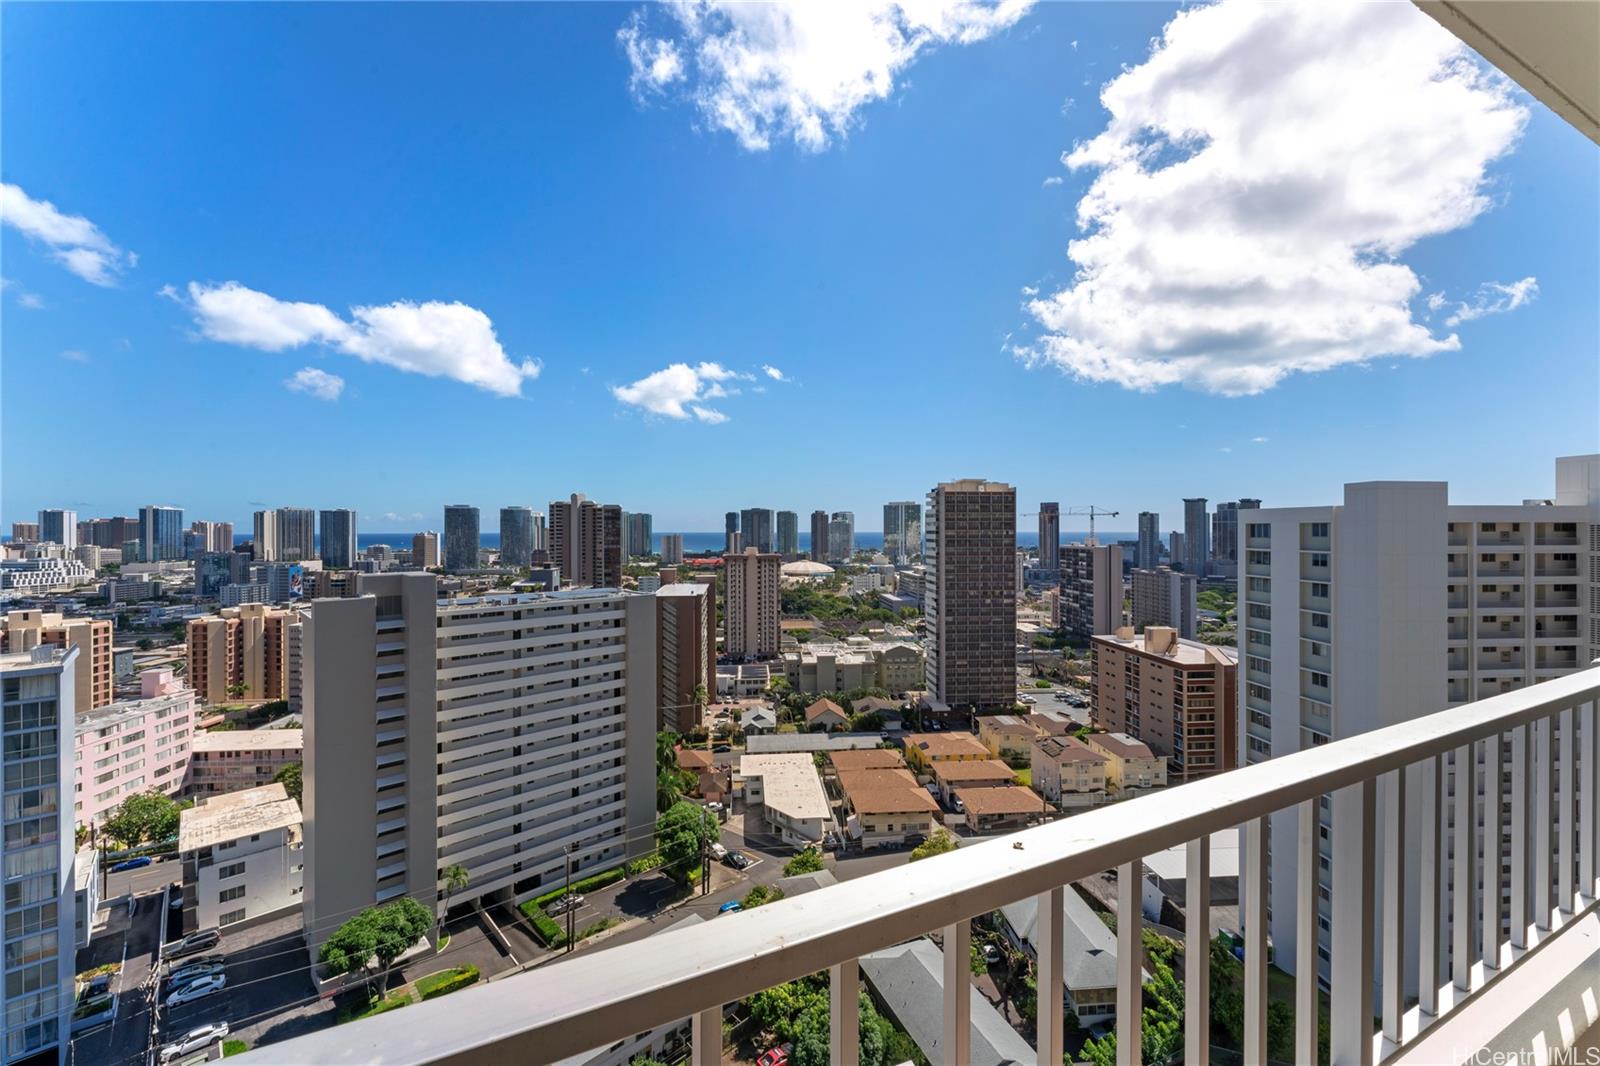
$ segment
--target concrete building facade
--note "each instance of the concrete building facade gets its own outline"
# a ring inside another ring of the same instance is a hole
[[[170,669],[153,669],[140,674],[140,698],[118,702],[77,715],[74,740],[74,822],[80,826],[99,827],[109,813],[131,794],[155,789],[173,797],[182,792],[186,778],[198,705],[194,691],[176,680]]]
[[[113,625],[109,619],[66,618],[60,613],[25,610],[10,612],[0,618],[0,651],[26,652],[41,645],[78,647],[80,654],[75,671],[75,706],[80,713],[109,705],[114,698],[113,653]]]
[[[948,707],[967,707],[979,712],[1006,710],[1015,704],[1016,574],[1016,495],[1011,486],[978,478],[940,484],[929,493],[926,520],[924,612],[925,632],[926,686],[933,700]]]
[[[708,698],[715,698],[717,653],[715,585],[691,582],[675,583],[657,588],[653,595],[658,609],[658,660],[659,668],[657,729],[681,733],[704,727],[703,708],[696,705],[696,689],[703,686]]]
[[[1198,580],[1194,575],[1182,573],[1163,566],[1152,569],[1134,569],[1131,581],[1131,624],[1135,632],[1142,632],[1149,626],[1170,626],[1184,639],[1193,639],[1196,634],[1198,619]]]
[[[1112,634],[1095,636],[1092,643],[1093,681],[1091,713],[1095,725],[1114,733],[1124,733],[1148,745],[1155,754],[1167,759],[1172,780],[1189,781],[1238,766],[1235,706],[1237,652],[1233,648],[1204,644],[1181,638],[1173,627],[1151,626],[1138,635],[1128,626]]]
[[[684,556],[683,534],[679,533],[663,534],[661,538],[661,562],[663,566],[677,566],[683,564]]]
[[[183,870],[185,910],[192,913],[194,928],[219,928],[301,906],[304,859],[301,809],[280,783],[263,786],[200,799],[196,806],[180,813],[178,848]]]
[[[440,540],[438,532],[426,531],[414,535],[412,541],[412,555],[411,564],[414,569],[432,569],[440,567]]]
[[[724,606],[725,631],[724,654],[742,658],[767,658],[778,654],[780,645],[779,629],[781,557],[775,553],[759,551],[751,546],[738,555],[731,554],[724,557],[727,602]]]
[[[1058,626],[1072,642],[1086,645],[1095,634],[1114,632],[1122,623],[1123,586],[1122,577],[1122,550],[1119,545],[1073,544],[1061,550],[1059,614]]]
[[[600,505],[580,494],[574,494],[566,501],[553,501],[549,507],[549,550],[551,563],[559,567],[562,580],[575,587],[620,588],[623,566],[622,510],[617,504]]]
[[[223,703],[233,700],[286,700],[288,692],[288,627],[295,619],[295,612],[255,602],[222,609],[218,615],[189,620],[186,627],[187,651],[187,680],[204,703]]]
[[[199,797],[224,794],[269,785],[283,769],[303,760],[304,736],[302,729],[211,730],[194,734],[190,745],[189,770],[184,789],[187,795]]]

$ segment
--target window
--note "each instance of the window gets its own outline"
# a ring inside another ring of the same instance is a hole
[[[224,879],[243,875],[247,865],[243,862],[238,862],[218,867],[217,872],[218,879]]]
[[[1310,619],[1310,623],[1312,627],[1325,629],[1329,627],[1329,619],[1326,614],[1318,613],[1313,613]]]
[[[1327,538],[1329,535],[1329,523],[1325,522],[1316,522],[1310,524],[1310,536],[1314,538]]]
[[[218,904],[230,902],[244,897],[246,893],[246,887],[241,885],[223,889],[219,894]]]
[[[1328,674],[1312,671],[1310,674],[1311,685],[1327,688],[1329,684]]]
[[[1270,538],[1271,534],[1271,527],[1269,523],[1249,523],[1247,529],[1247,535],[1251,538]]]
[[[219,926],[224,926],[242,921],[246,918],[246,909],[239,909],[222,913],[219,917]]]
[[[1328,598],[1329,594],[1329,585],[1326,583],[1311,583],[1311,596],[1315,598]]]
[[[1326,568],[1329,566],[1329,554],[1322,552],[1313,552],[1310,558],[1310,564],[1313,567]]]

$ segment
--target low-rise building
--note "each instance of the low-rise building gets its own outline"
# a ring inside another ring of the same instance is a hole
[[[771,684],[771,669],[767,662],[735,664],[717,664],[716,669],[716,693],[719,698],[751,698],[763,695]]]
[[[841,706],[830,699],[821,698],[806,707],[804,714],[807,728],[813,730],[841,730],[849,725],[849,717]]]
[[[1084,1027],[1110,1022],[1116,1015],[1117,944],[1115,935],[1070,884],[1063,893],[1063,983],[1066,1009],[1074,1013]],[[1010,941],[1037,961],[1038,896],[1029,896],[1001,907],[1002,928]]]
[[[1167,784],[1167,760],[1155,754],[1149,746],[1124,733],[1095,733],[1087,736],[1087,743],[1094,750],[1107,757],[1106,784],[1112,789],[1122,792],[1163,787]]]
[[[200,799],[195,807],[181,812],[178,847],[183,866],[185,899],[186,929],[221,927],[300,906],[302,898],[303,868],[302,817],[299,805],[288,796],[282,784],[269,785]]]
[[[1025,765],[1030,755],[1034,740],[1040,735],[1040,728],[1031,715],[990,715],[980,717],[978,723],[978,738],[992,755],[1003,760]]]
[[[820,841],[832,824],[830,808],[811,755],[803,753],[747,754],[741,757],[736,782],[742,789],[747,808],[761,807],[761,824],[787,842],[799,846]],[[747,828],[751,812],[747,809]]]
[[[763,706],[751,708],[742,712],[740,718],[740,730],[746,736],[770,734],[775,732],[778,724],[776,714],[769,708]]]
[[[1039,819],[1046,809],[1041,798],[1031,790],[1014,784],[1006,784],[993,787],[966,787],[956,791],[961,801],[967,826],[975,833],[991,833],[1018,830]]]
[[[977,737],[969,733],[959,732],[908,733],[904,738],[903,747],[908,765],[919,774],[930,773],[934,764],[941,762],[986,760],[992,758],[991,753]]]
[[[880,749],[831,753],[830,759],[835,771],[847,818],[846,836],[866,847],[907,844],[914,838],[926,838],[937,825],[939,807],[919,784],[896,752]]]
[[[1034,742],[1031,755],[1031,778],[1033,787],[1045,801],[1061,809],[1079,809],[1100,804],[1106,796],[1108,758],[1074,737],[1041,737]]]
[[[96,827],[129,795],[154,790],[175,796],[183,789],[189,761],[197,703],[194,691],[176,681],[171,669],[147,670],[141,676],[141,694],[138,700],[120,701],[77,716],[74,749],[75,774],[74,819],[77,826]]]
[[[971,997],[969,1020],[971,1043],[968,1056],[955,1056],[945,1046],[943,1010],[944,957],[942,951],[926,937],[860,956],[859,965],[876,1001],[916,1044],[928,1062],[938,1064],[960,1062],[975,1066],[1007,1066],[1036,1060],[1034,1050],[981,994],[975,985],[968,990]]]
[[[992,758],[974,760],[947,760],[934,763],[932,769],[935,784],[944,802],[950,804],[961,789],[996,787],[1012,784],[1016,772],[1003,762]]]
[[[1238,763],[1235,705],[1238,650],[1184,639],[1170,626],[1148,626],[1141,635],[1126,626],[1111,635],[1096,635],[1092,641],[1093,675],[1092,717],[1096,725],[1113,733],[1127,733],[1167,760],[1173,777],[1179,781],[1191,780],[1234,768]]]
[[[921,644],[904,640],[876,640],[858,636],[842,641],[812,641],[784,653],[782,659],[785,677],[794,691],[808,693],[845,692],[862,688],[880,688],[897,695],[920,688],[924,680],[925,662]]]
[[[199,797],[235,792],[267,785],[287,766],[302,761],[305,733],[300,729],[262,729],[201,732],[193,737],[186,790],[188,795]]]

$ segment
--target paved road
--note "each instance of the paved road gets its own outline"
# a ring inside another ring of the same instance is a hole
[[[119,996],[113,1024],[80,1035],[71,1045],[72,1062],[130,1066],[144,1061],[149,1044],[151,1017],[146,985],[161,936],[163,912],[166,908],[165,886],[179,874],[177,862],[158,863],[137,870],[105,875],[106,895],[96,918],[104,923],[95,933],[89,946],[78,952],[76,960],[78,972],[121,960],[122,969],[113,986]]]

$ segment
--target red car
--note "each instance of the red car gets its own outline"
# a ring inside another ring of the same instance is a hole
[[[790,1054],[793,1050],[793,1044],[787,1042],[779,1046],[769,1049],[760,1055],[757,1061],[757,1066],[787,1066]]]

